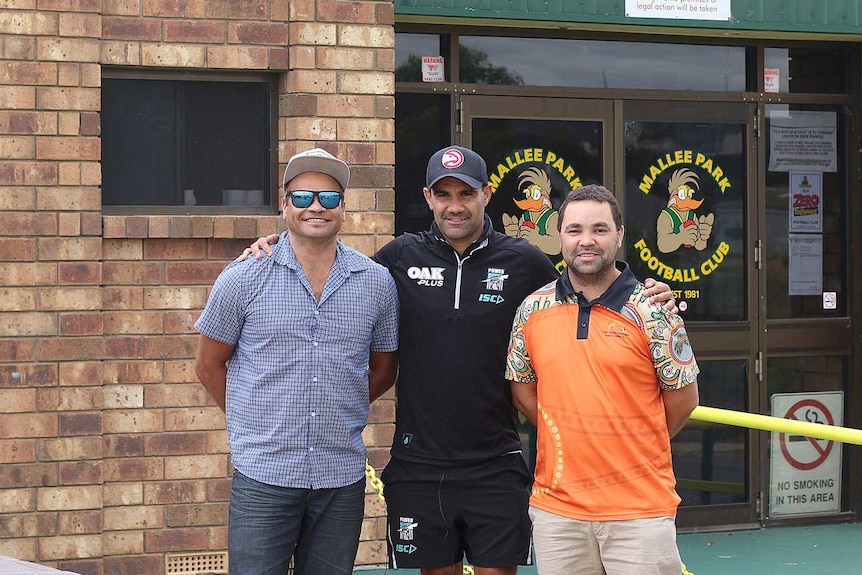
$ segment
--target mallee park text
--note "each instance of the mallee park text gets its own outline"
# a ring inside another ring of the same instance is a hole
[[[658,258],[654,256],[644,240],[640,239],[633,245],[639,252],[640,259],[645,262],[649,268],[662,278],[669,281],[686,283],[696,281],[710,274],[724,261],[725,257],[730,252],[730,247],[726,242],[722,241],[711,256],[700,264],[699,268],[690,268],[680,269],[669,266],[661,262]]]

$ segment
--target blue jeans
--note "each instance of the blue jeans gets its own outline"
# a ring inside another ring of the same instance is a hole
[[[235,471],[232,483],[228,523],[229,575],[286,575],[290,560],[294,556],[294,575],[339,575],[352,573],[364,512],[364,479],[342,488],[326,489],[286,488],[259,483]]]

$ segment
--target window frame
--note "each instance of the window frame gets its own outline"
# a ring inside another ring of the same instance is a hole
[[[269,199],[268,205],[258,206],[244,206],[212,205],[201,206],[136,204],[132,205],[107,205],[102,203],[101,208],[103,215],[270,215],[277,214],[279,210],[278,153],[278,87],[279,75],[274,73],[235,71],[183,70],[153,70],[137,68],[111,67],[102,67],[102,79],[133,80],[157,80],[181,82],[226,82],[263,83],[269,86],[269,150],[268,159],[269,165],[268,190],[263,195]],[[104,185],[99,187],[104,191]]]

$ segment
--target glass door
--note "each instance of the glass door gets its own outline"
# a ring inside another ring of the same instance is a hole
[[[754,125],[755,105],[687,102],[665,103],[639,101],[622,103],[622,160],[617,180],[625,184],[616,194],[624,201],[627,260],[638,278],[656,277],[672,285],[701,370],[699,381],[701,405],[760,413],[759,385],[762,375],[759,358],[760,291],[757,252],[758,247]],[[674,466],[682,502],[677,518],[679,527],[755,524],[759,522],[760,472],[758,435],[740,428],[690,421],[673,441]]]
[[[456,107],[462,111],[456,130],[461,130],[460,142],[478,152],[487,162],[493,196],[486,210],[495,228],[511,236],[522,237],[535,244],[562,270],[563,266],[557,224],[557,210],[569,190],[584,184],[609,182],[612,176],[613,134],[613,105],[611,101],[546,98],[533,98],[478,96],[462,96]],[[535,467],[535,428],[522,417],[521,434],[525,457],[531,470]]]

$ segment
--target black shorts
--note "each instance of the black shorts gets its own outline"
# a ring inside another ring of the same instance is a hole
[[[462,562],[465,555],[470,564],[481,567],[502,567],[532,564],[531,543],[531,525],[528,513],[530,475],[520,453],[513,453],[474,465],[459,467],[441,467],[392,459],[382,474],[387,510],[387,543],[390,568],[440,568]]]

